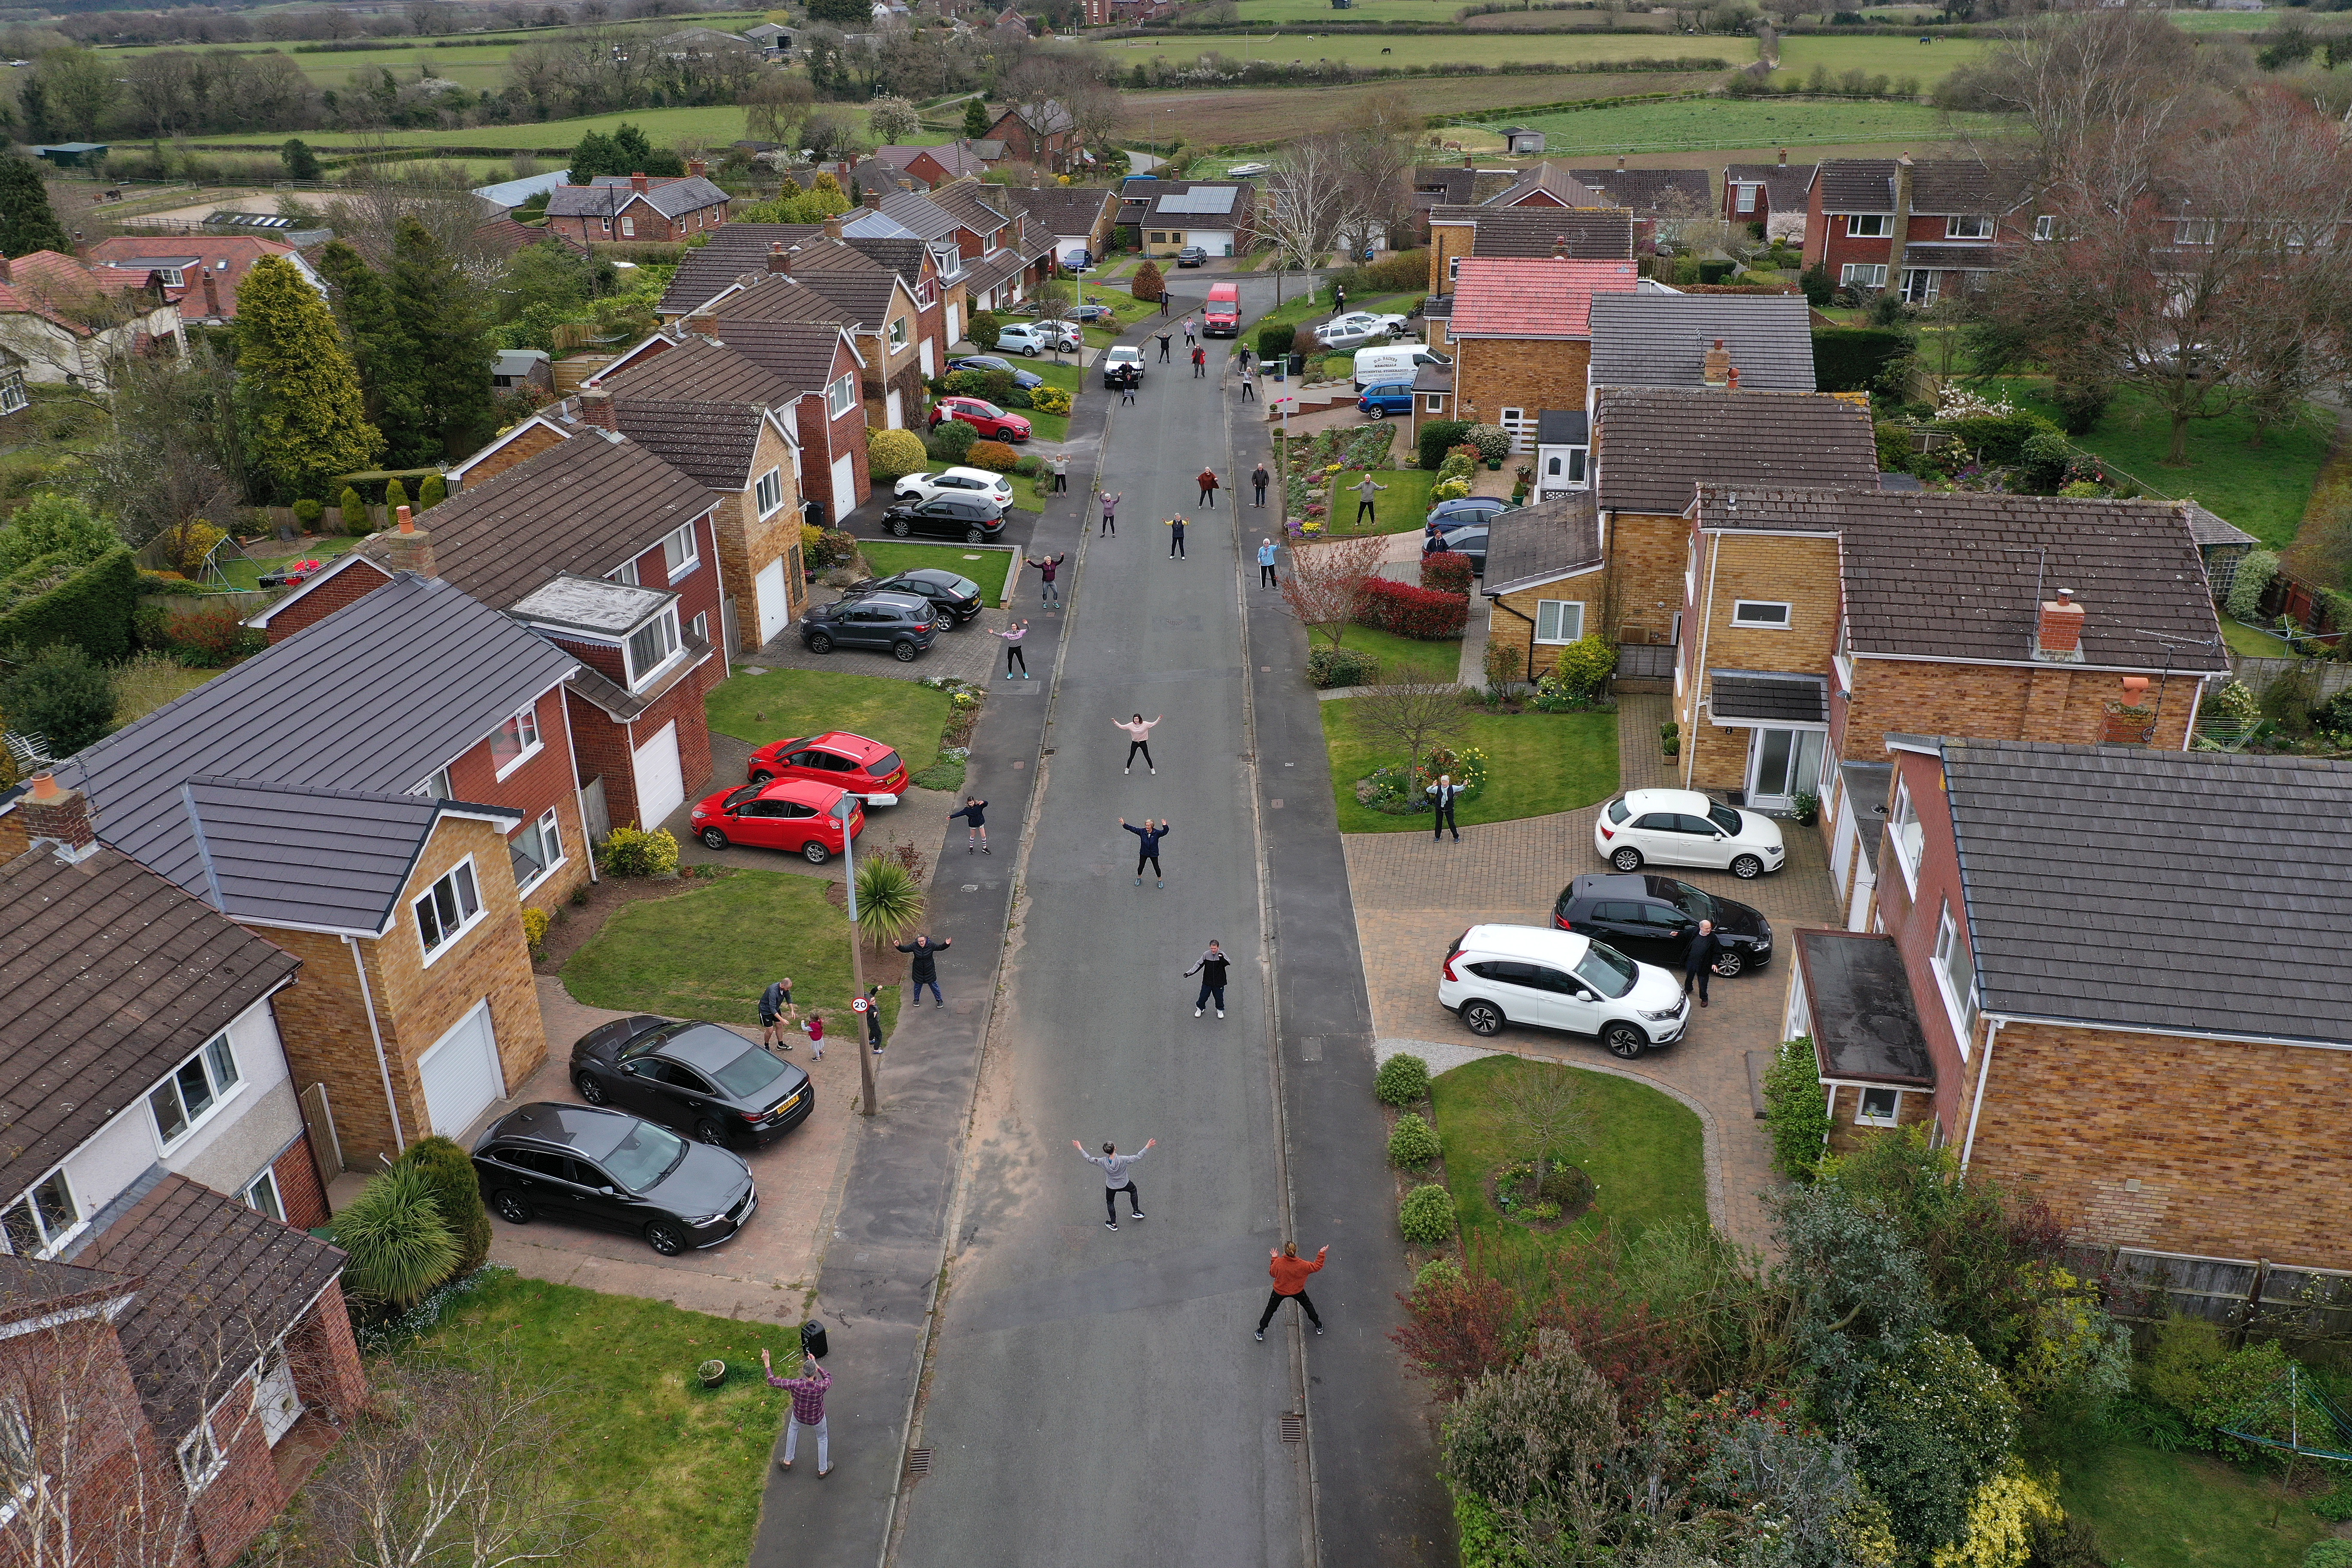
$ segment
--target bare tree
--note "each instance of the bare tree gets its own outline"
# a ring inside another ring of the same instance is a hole
[[[746,138],[772,142],[791,150],[803,145],[800,133],[814,106],[815,92],[805,77],[773,71],[762,76],[742,100],[745,110]]]
[[[121,364],[106,400],[110,417],[108,436],[85,460],[83,486],[96,508],[113,518],[121,534],[137,547],[169,527],[199,516],[221,517],[241,499],[239,424],[235,412],[235,369],[207,344],[194,342],[185,361],[134,356]]]
[[[1375,232],[1393,237],[1409,226],[1415,142],[1425,124],[1405,92],[1392,89],[1370,95],[1360,102],[1339,133],[1338,149],[1350,217],[1351,255],[1360,250]]]
[[[1460,734],[1466,724],[1465,692],[1454,683],[1409,682],[1373,685],[1352,703],[1357,731],[1374,740],[1401,747],[1406,752],[1407,777],[1413,777],[1422,759],[1439,743]]]
[[[1071,115],[1083,145],[1093,150],[1109,149],[1126,111],[1123,97],[1116,86],[1091,73],[1079,73],[1068,83],[1063,100]]]
[[[1309,270],[1318,264],[1356,214],[1342,138],[1330,132],[1297,139],[1277,153],[1255,209],[1256,229],[1276,249],[1279,267]]]
[[[1383,542],[1379,535],[1299,545],[1293,550],[1289,572],[1281,580],[1279,594],[1284,609],[1312,635],[1321,634],[1333,648],[1340,646],[1348,626],[1352,622],[1365,583],[1376,573]]]
[[[1575,1074],[1547,1065],[1525,1063],[1497,1082],[1494,1095],[1505,1132],[1515,1151],[1533,1161],[1538,1190],[1547,1173],[1547,1164],[1567,1150],[1591,1142],[1597,1126]]]

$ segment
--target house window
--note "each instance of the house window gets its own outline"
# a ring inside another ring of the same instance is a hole
[[[694,524],[689,523],[674,531],[665,539],[662,549],[668,566],[667,571],[668,580],[673,583],[690,573],[699,564],[698,550]]]
[[[909,339],[908,323],[905,317],[897,317],[890,321],[888,330],[888,348],[894,352],[906,348]]]
[[[1862,286],[1874,288],[1884,288],[1889,268],[1885,264],[1844,263],[1841,271],[1841,283],[1847,286]]]
[[[1448,280],[1454,280],[1458,279],[1458,272],[1463,258],[1459,256],[1448,258],[1447,271]]]
[[[1750,184],[1737,185],[1736,211],[1742,214],[1752,214],[1757,208],[1759,187]]]
[[[182,269],[177,268],[160,268],[152,269],[163,285],[169,288],[179,288],[184,286],[184,275]]]
[[[630,585],[640,585],[640,574],[636,559],[633,557],[624,563],[610,574],[610,580]]]
[[[625,237],[634,237],[635,234],[635,220],[633,216],[625,216],[620,220],[622,235]]]
[[[29,405],[29,399],[22,372],[18,370],[9,370],[0,375],[0,416],[21,411]]]
[[[1924,845],[1924,831],[1906,781],[1898,781],[1895,796],[1889,821],[1890,835],[1897,862],[1904,873],[1907,884],[1915,891]]]
[[[69,1182],[62,1170],[52,1172],[0,1215],[0,1234],[9,1252],[19,1257],[45,1258],[78,1228],[81,1218]]]
[[[415,900],[413,906],[425,960],[429,964],[484,916],[470,857],[437,880],[426,893]]]
[[[2182,245],[2199,246],[2214,244],[2217,233],[2217,220],[2205,219],[2201,220],[2185,220],[2176,224],[2175,243]]]
[[[762,474],[757,481],[755,491],[756,507],[759,516],[763,519],[777,510],[783,504],[783,491],[780,468]]]
[[[535,822],[527,824],[509,838],[511,865],[519,892],[533,887],[565,858],[556,811],[551,808]]]
[[[828,384],[826,392],[826,405],[828,417],[837,417],[847,413],[855,405],[854,377],[845,374]]]
[[[1951,239],[1990,239],[1993,233],[1993,219],[1988,216],[1948,216],[1946,237]]]
[[[709,639],[709,612],[697,613],[689,626],[690,637],[694,641],[707,643]]]
[[[1955,1026],[1965,1046],[1973,1020],[1975,1009],[1973,961],[1964,935],[1947,901],[1942,910],[1934,956],[1937,980]]]
[[[2032,231],[2032,238],[2037,241],[2047,241],[2056,238],[2056,219],[2054,215],[2040,215],[2035,217]]]
[[[1732,625],[1736,626],[1766,629],[1787,629],[1790,622],[1791,606],[1785,603],[1736,600],[1733,607]]]
[[[612,232],[613,221],[608,216],[600,219],[602,232],[608,235]]]
[[[1564,645],[1578,641],[1582,636],[1584,604],[1573,601],[1539,600],[1537,608],[1535,640],[1538,644]]]
[[[202,1121],[240,1080],[235,1058],[226,1035],[217,1037],[174,1069],[148,1097],[161,1142],[167,1149]]]
[[[517,765],[541,749],[541,742],[534,707],[526,707],[509,718],[492,736],[491,750],[499,778],[503,779]]]
[[[272,1172],[266,1170],[239,1194],[247,1206],[283,1224],[286,1216],[279,1192]]]
[[[445,767],[435,772],[410,792],[413,795],[429,799],[443,800],[454,798],[448,768]]]
[[[1887,1088],[1864,1088],[1860,1090],[1860,1100],[1853,1119],[1856,1126],[1894,1127],[1898,1123],[1903,1090]]]
[[[1846,232],[1849,237],[1888,237],[1891,232],[1891,214],[1849,215],[1846,220]]]
[[[1423,408],[1425,412],[1432,414],[1443,413],[1444,399],[1442,395],[1429,395],[1424,397]]]
[[[677,613],[672,608],[664,610],[659,616],[629,636],[626,646],[632,689],[644,682],[648,676],[667,662],[679,648]]]
[[[207,1415],[178,1446],[178,1460],[184,1482],[191,1491],[200,1489],[223,1470],[227,1463],[227,1456],[215,1438]]]

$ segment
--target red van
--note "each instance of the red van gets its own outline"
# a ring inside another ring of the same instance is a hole
[[[1203,333],[1207,336],[1235,337],[1239,330],[1239,292],[1237,282],[1223,281],[1213,285],[1208,295],[1203,316]]]

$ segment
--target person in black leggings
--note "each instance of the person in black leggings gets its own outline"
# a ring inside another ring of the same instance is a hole
[[[1149,750],[1149,731],[1161,721],[1158,716],[1146,722],[1138,711],[1130,721],[1114,721],[1115,725],[1130,734],[1130,745],[1123,772],[1130,772],[1137,753],[1140,752],[1149,770],[1156,776],[1156,768]]]
[[[1151,819],[1147,818],[1144,826],[1139,827],[1119,818],[1120,826],[1140,839],[1136,874],[1136,885],[1140,886],[1144,863],[1150,861],[1157,885],[1164,889],[1164,877],[1159,858],[1159,843],[1170,831],[1170,823],[1162,818],[1155,827]]]
[[[1006,661],[1005,679],[1011,679],[1017,662],[1023,679],[1030,679],[1025,663],[1025,655],[1022,644],[1026,633],[1027,624],[1025,620],[1003,629],[995,630],[990,634],[1004,639],[1006,644]]]
[[[1098,536],[1116,536],[1115,510],[1123,498],[1123,491],[1116,495],[1107,491],[1099,491],[1097,497],[1100,507],[1100,518]]]

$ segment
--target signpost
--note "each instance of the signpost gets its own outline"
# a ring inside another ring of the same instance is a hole
[[[863,1000],[867,993],[862,968],[862,935],[858,922],[857,895],[851,818],[857,806],[856,799],[844,793],[831,813],[844,826],[844,848],[854,997]],[[858,1016],[853,1012],[850,1044],[860,1064],[861,1095],[859,1114],[871,1116],[875,1111],[876,1090],[870,1049],[856,1025]]]

